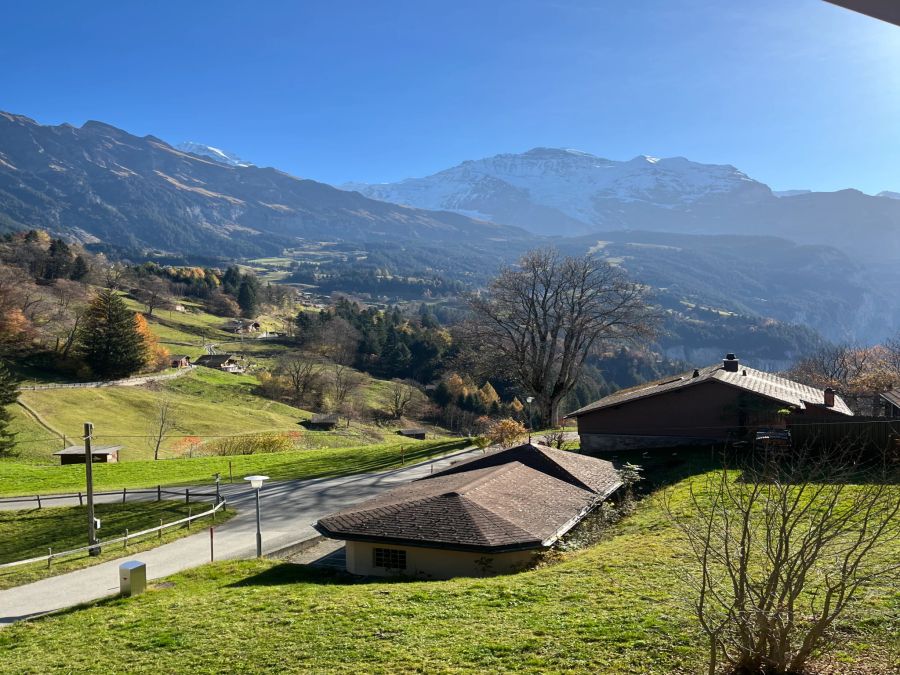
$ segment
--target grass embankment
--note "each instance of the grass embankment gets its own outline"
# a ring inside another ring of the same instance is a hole
[[[286,672],[355,673],[562,672],[642,675],[705,672],[705,645],[691,613],[678,573],[687,563],[679,534],[668,521],[658,498],[650,498],[597,546],[565,556],[562,562],[524,573],[487,579],[459,579],[438,582],[402,581],[360,581],[324,571],[266,561],[220,563],[173,576],[172,587],[155,589],[138,598],[111,600],[0,631],[0,671],[40,673],[62,670],[69,672]],[[866,620],[839,626],[841,651],[835,672],[857,672],[850,664],[865,666],[865,672],[892,672],[885,652],[893,636],[890,614],[898,609],[896,588],[873,588],[860,609]],[[71,649],[71,644],[92,643],[91,653]]]
[[[58,432],[66,435],[71,445],[79,443],[85,421],[93,422],[96,443],[103,445],[124,445],[119,461],[152,458],[153,451],[146,437],[152,433],[159,400],[164,397],[170,400],[178,431],[163,444],[161,456],[171,457],[179,438],[186,435],[202,437],[236,434],[267,430],[303,431],[298,422],[309,417],[309,412],[254,395],[257,379],[252,376],[231,374],[204,368],[198,368],[181,378],[157,383],[154,387],[117,387],[23,391],[19,398]],[[27,420],[21,425],[29,430],[20,441],[21,457],[33,461],[41,458],[53,462],[52,451],[62,448],[62,441],[32,443],[29,437],[46,438],[53,435],[32,421]]]
[[[431,441],[408,441],[344,448],[336,448],[226,457],[215,456],[173,460],[127,462],[116,464],[93,464],[94,487],[99,491],[126,488],[152,487],[158,485],[210,484],[215,473],[220,473],[226,482],[229,478],[229,466],[236,482],[251,474],[265,474],[276,480],[334,476],[390,469],[461,449],[468,445],[468,439],[444,439]],[[84,489],[85,475],[84,465],[42,466],[3,461],[0,465],[0,496],[77,492]]]
[[[57,553],[86,545],[86,507],[56,507],[10,511],[0,511],[0,563],[47,555],[49,546]],[[0,589],[12,587],[88,566],[167,543],[193,533],[185,525],[163,531],[161,537],[155,533],[129,542],[127,548],[121,543],[104,547],[100,556],[92,557],[85,552],[52,561],[49,569],[46,562],[0,569]],[[181,501],[147,502],[122,504],[96,504],[95,510],[96,517],[101,519],[100,540],[124,536],[126,528],[131,533],[176,521],[189,515],[190,511],[197,514],[213,506],[207,502],[188,505]],[[215,514],[215,523],[222,523],[233,515],[233,511],[221,510]],[[193,532],[212,523],[211,517],[194,521]]]

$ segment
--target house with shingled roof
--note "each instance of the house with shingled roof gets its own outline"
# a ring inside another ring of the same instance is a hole
[[[611,462],[529,443],[515,448],[491,452],[390,491],[320,519],[315,528],[325,536],[346,541],[346,569],[353,574],[382,576],[410,575],[436,579],[517,571],[530,565],[538,552],[549,548],[623,484]]]
[[[744,438],[751,430],[763,427],[784,427],[787,417],[817,422],[839,419],[854,415],[845,402],[831,388],[819,389],[741,364],[735,354],[728,354],[723,362],[617,392],[569,414],[566,418],[576,420],[582,449],[596,451],[657,448],[716,443]]]

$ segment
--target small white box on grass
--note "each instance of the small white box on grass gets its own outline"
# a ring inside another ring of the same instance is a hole
[[[135,560],[126,562],[120,565],[119,569],[120,583],[120,591],[123,596],[133,596],[143,593],[146,589],[147,579],[146,564]]]

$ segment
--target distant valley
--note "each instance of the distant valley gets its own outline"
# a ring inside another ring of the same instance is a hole
[[[0,230],[43,228],[119,257],[203,264],[305,252],[333,251],[340,268],[316,267],[333,289],[360,292],[348,279],[388,274],[400,279],[444,279],[462,287],[476,287],[527,249],[551,244],[570,254],[594,251],[654,288],[655,297],[670,313],[672,327],[661,346],[672,358],[691,358],[691,348],[718,352],[738,338],[699,337],[699,326],[716,324],[723,334],[731,316],[747,318],[742,332],[766,330],[766,320],[806,326],[833,340],[878,341],[900,324],[900,274],[894,261],[900,257],[900,200],[850,190],[825,194],[796,190],[777,193],[733,167],[642,156],[626,162],[609,161],[583,152],[546,148],[467,162],[429,177],[385,185],[345,185],[341,189],[253,164],[217,147],[198,143],[169,144],[153,136],[138,137],[101,122],[47,127],[21,115],[0,112]],[[787,363],[810,338],[797,335],[782,347],[774,346],[759,358]]]

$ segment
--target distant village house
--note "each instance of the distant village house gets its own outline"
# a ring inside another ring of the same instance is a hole
[[[118,455],[123,446],[115,445],[103,446],[92,447],[91,451],[92,463],[118,463]],[[86,452],[84,446],[71,446],[60,451],[55,452],[54,455],[59,457],[61,465],[78,464],[84,464],[86,459]]]
[[[216,369],[231,373],[239,373],[244,372],[244,368],[235,356],[228,354],[218,354],[214,355],[204,355],[199,357],[194,361],[194,365]]]
[[[191,366],[190,357],[186,355],[170,355],[170,367],[175,368],[187,368]]]
[[[336,414],[314,414],[310,419],[302,423],[310,430],[330,431],[336,428],[339,423],[339,416]]]

